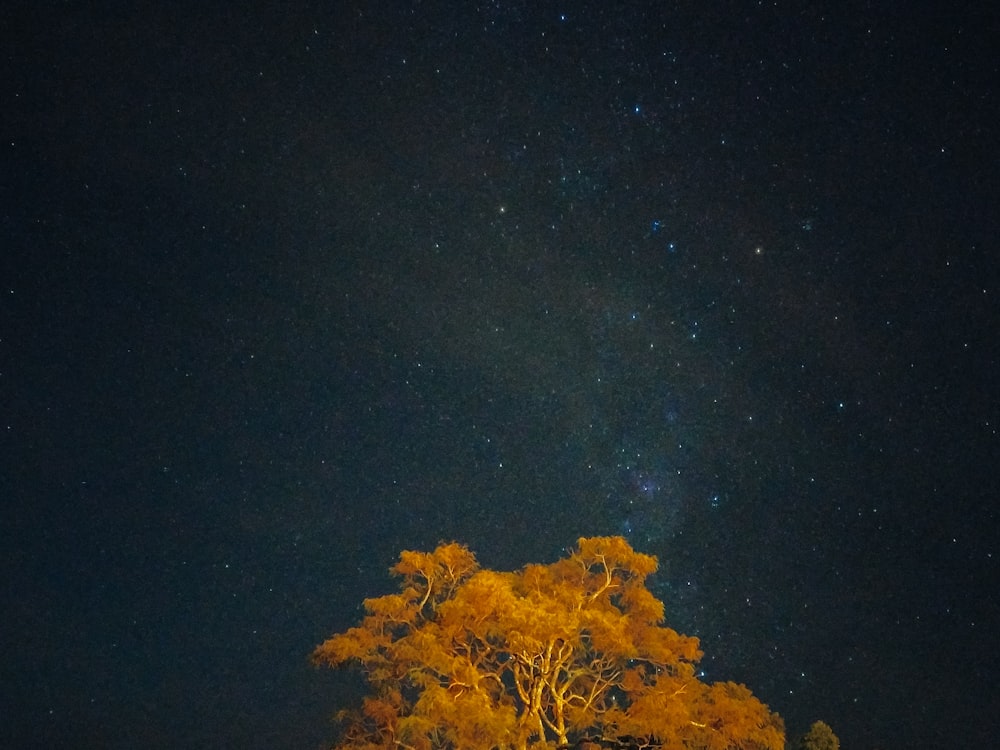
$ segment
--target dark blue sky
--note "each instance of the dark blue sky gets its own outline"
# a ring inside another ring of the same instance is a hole
[[[358,620],[361,599],[388,591],[387,569],[400,550],[457,538],[493,568],[556,560],[579,536],[620,533],[662,563],[653,584],[675,629],[701,637],[708,679],[743,681],[797,732],[823,718],[850,748],[990,747],[997,730],[998,527],[997,151],[996,13],[969,5],[881,10],[874,4],[713,3],[385,2],[251,6],[33,4],[13,13],[3,30],[0,189],[0,553],[4,568],[0,709],[2,746],[316,748],[334,739],[329,715],[356,696],[353,678],[315,670],[307,660],[315,644]]]

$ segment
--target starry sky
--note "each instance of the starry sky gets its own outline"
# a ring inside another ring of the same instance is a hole
[[[320,748],[334,740],[331,713],[359,696],[357,678],[311,667],[312,647],[358,621],[361,599],[391,590],[387,569],[399,552],[454,539],[469,545],[488,568],[557,560],[581,536],[620,534],[661,561],[650,587],[665,601],[668,625],[702,639],[706,679],[742,681],[785,718],[791,736],[824,719],[848,748],[990,747],[998,730],[1000,597],[998,340],[998,62],[990,43],[999,26],[988,4],[727,2],[562,2],[511,0],[210,4],[33,3],[8,14],[0,58],[0,237],[0,607],[0,746]]]

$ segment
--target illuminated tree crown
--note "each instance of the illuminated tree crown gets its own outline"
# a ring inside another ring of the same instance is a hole
[[[315,662],[335,667],[352,661],[361,665],[371,688],[359,711],[340,713],[345,726],[338,748],[439,750],[548,750],[583,742],[672,750],[780,750],[784,745],[783,722],[744,686],[729,682],[709,684],[697,680],[695,666],[701,656],[698,641],[662,625],[664,606],[645,586],[645,578],[657,568],[657,558],[634,551],[623,537],[582,538],[568,556],[549,565],[531,564],[513,573],[480,568],[473,553],[458,543],[442,544],[432,552],[404,551],[391,571],[401,578],[400,593],[365,600],[366,615],[360,625],[329,638],[312,653]]]

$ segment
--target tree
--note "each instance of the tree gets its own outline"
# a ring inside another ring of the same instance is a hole
[[[811,726],[809,730],[800,738],[796,744],[797,750],[839,750],[840,745],[839,740],[829,725],[822,721],[816,721]]]
[[[345,726],[338,748],[360,750],[403,748],[415,750],[551,750],[587,739],[608,746],[629,746],[667,750],[780,750],[784,745],[784,723],[744,686],[731,683],[704,684],[694,672],[701,655],[698,640],[662,626],[664,607],[645,586],[645,578],[657,568],[657,558],[634,551],[623,537],[582,538],[568,556],[550,565],[531,564],[514,573],[481,569],[471,551],[456,543],[442,544],[431,553],[404,551],[391,571],[401,578],[400,592],[364,601],[367,613],[360,625],[333,636],[315,649],[312,659],[322,665],[360,664],[372,689],[358,711],[340,713]]]

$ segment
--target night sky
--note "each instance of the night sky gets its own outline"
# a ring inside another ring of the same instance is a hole
[[[701,638],[707,679],[744,682],[787,721],[790,737],[822,718],[849,749],[996,747],[1000,710],[1000,647],[998,238],[1000,108],[996,12],[961,3],[599,2],[392,0],[367,3],[184,3],[35,3],[5,14],[0,51],[0,561],[0,747],[320,748],[334,740],[333,711],[358,698],[358,678],[311,666],[314,645],[359,620],[361,598],[388,593],[397,552],[455,539],[469,545],[488,568],[554,561],[581,536],[620,534],[661,561],[650,587],[665,601],[669,626]]]

